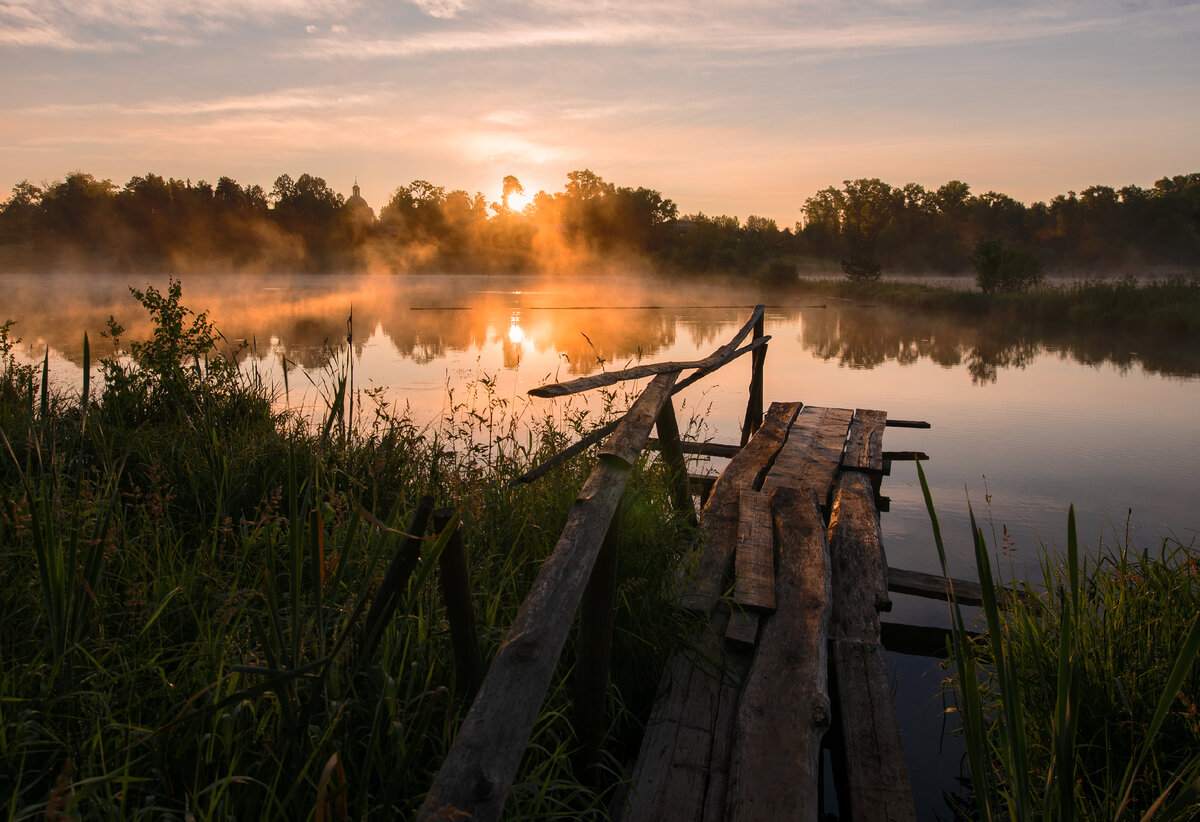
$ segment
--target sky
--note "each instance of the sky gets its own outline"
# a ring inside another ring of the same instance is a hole
[[[1159,177],[1200,171],[1200,2],[995,0],[705,3],[697,0],[547,0],[523,3],[474,0],[0,0],[0,200],[21,179],[43,185],[78,169],[121,184],[146,172],[213,183],[222,175],[269,190],[278,175],[310,173],[347,196],[355,180],[377,212],[398,186],[418,179],[499,199],[502,177],[514,174],[528,190],[561,191],[569,171],[588,168],[616,185],[657,189],[687,214],[760,215],[792,227],[808,196],[851,178],[876,177],[897,186],[913,181],[934,189],[948,180],[965,180],[976,194],[994,189],[1028,203],[1092,185],[1151,185]]]

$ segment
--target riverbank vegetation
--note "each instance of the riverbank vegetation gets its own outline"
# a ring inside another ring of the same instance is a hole
[[[1066,551],[1042,548],[1040,581],[1013,580],[1011,588],[1000,588],[993,575],[991,553],[983,530],[971,515],[978,579],[983,590],[982,634],[973,636],[958,604],[951,608],[953,675],[949,683],[962,724],[969,764],[971,799],[959,809],[965,817],[983,819],[1194,819],[1200,811],[1200,670],[1200,564],[1193,545],[1165,537],[1155,552],[1133,545],[1127,534],[1120,544],[1084,552],[1077,540],[1073,509],[1069,512]],[[944,571],[948,575],[945,550],[925,475],[917,466]]]
[[[0,270],[209,271],[563,272],[637,267],[662,273],[710,274],[784,281],[813,266],[859,274],[968,273],[982,241],[1011,249],[1012,261],[1057,272],[1138,271],[1157,266],[1200,266],[1200,172],[1163,177],[1150,188],[1094,186],[1028,205],[993,190],[976,195],[967,183],[953,180],[930,190],[913,182],[897,188],[879,179],[849,180],[796,201],[800,220],[781,227],[769,217],[681,214],[675,202],[652,188],[615,185],[586,169],[569,172],[562,190],[528,195],[516,177],[505,177],[501,201],[419,180],[398,187],[377,214],[356,192],[347,198],[314,175],[280,175],[269,190],[222,177],[214,184],[144,174],[121,185],[80,171],[43,185],[20,181],[0,208]]]
[[[8,818],[293,819],[406,816],[419,804],[468,706],[472,687],[456,671],[436,563],[455,523],[464,522],[470,586],[485,665],[495,652],[542,560],[551,550],[589,465],[587,457],[566,464],[536,484],[512,486],[509,481],[596,418],[583,410],[559,420],[522,419],[485,379],[458,392],[438,427],[421,429],[381,400],[352,412],[345,369],[328,389],[324,419],[308,422],[275,407],[273,389],[235,366],[234,354],[205,316],[189,313],[177,284],[136,294],[154,320],[154,333],[128,342],[116,324],[87,350],[102,349],[103,386],[89,385],[90,352],[81,393],[65,397],[50,390],[45,369],[19,363],[11,323],[0,327],[0,481],[5,508],[0,513],[0,791]],[[567,649],[508,804],[518,818],[600,818],[655,690],[664,649],[680,631],[670,595],[671,547],[685,543],[654,461],[635,471],[622,531],[610,708],[599,783],[579,780],[569,757],[575,746],[570,709],[572,647]],[[452,509],[450,527],[425,539],[418,565],[373,653],[364,651],[363,623],[422,496]]]

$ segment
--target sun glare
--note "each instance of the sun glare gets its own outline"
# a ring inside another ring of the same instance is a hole
[[[509,194],[507,202],[510,209],[516,212],[522,212],[532,201],[532,197],[526,194],[513,192]]]

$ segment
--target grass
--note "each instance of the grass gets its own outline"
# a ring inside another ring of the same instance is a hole
[[[427,538],[419,565],[373,655],[359,654],[365,613],[421,497],[431,495],[464,523],[476,620],[485,664],[495,652],[543,559],[553,546],[591,460],[584,455],[533,485],[510,486],[508,482],[575,434],[547,420],[519,420],[486,377],[451,402],[452,410],[437,429],[421,428],[374,396],[352,412],[353,391],[345,368],[328,389],[327,414],[314,425],[274,409],[272,390],[234,365],[233,353],[205,317],[186,310],[176,285],[135,295],[155,320],[155,336],[123,345],[119,325],[108,329],[115,351],[95,365],[87,354],[80,396],[56,396],[45,372],[16,362],[11,322],[0,326],[0,476],[4,500],[0,528],[0,802],[11,819],[361,819],[410,814],[418,807],[468,707],[468,690],[457,681],[435,564],[446,534]],[[622,536],[608,737],[601,756],[606,778],[593,788],[578,779],[571,766],[570,678],[575,649],[567,647],[506,809],[513,818],[601,818],[655,691],[664,650],[679,632],[669,571],[686,526],[672,514],[658,462],[649,461],[634,472]],[[99,388],[90,385],[97,366],[104,378]]]
[[[1200,813],[1200,682],[1200,563],[1190,545],[1165,538],[1156,554],[1138,550],[1127,540],[1115,550],[1080,551],[1072,509],[1069,513],[1066,555],[1043,549],[1041,582],[1017,584],[1021,596],[1005,595],[994,581],[985,535],[970,515],[978,574],[984,593],[983,619],[986,629],[980,640],[969,638],[962,610],[953,603],[952,684],[966,741],[974,808],[961,808],[964,817],[984,819],[1193,819]],[[917,466],[943,568],[947,572],[944,546],[924,472]]]

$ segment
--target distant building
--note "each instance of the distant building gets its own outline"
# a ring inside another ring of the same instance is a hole
[[[372,209],[361,195],[359,186],[355,180],[352,190],[352,194],[344,203],[343,210],[355,224],[370,225],[377,219]]]

